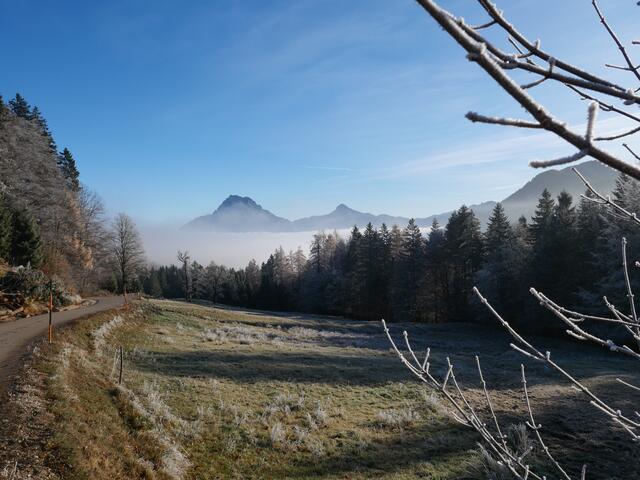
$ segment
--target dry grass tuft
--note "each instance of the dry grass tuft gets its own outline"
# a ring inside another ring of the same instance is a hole
[[[410,407],[398,409],[391,409],[378,412],[376,416],[377,424],[378,425],[385,428],[400,429],[411,427],[421,420],[420,414]]]

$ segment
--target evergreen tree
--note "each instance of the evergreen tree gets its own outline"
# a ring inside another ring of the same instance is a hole
[[[440,226],[436,218],[434,218],[430,230],[426,244],[426,269],[423,284],[425,291],[425,299],[427,307],[428,321],[439,322],[446,319],[447,309],[446,300],[448,296],[449,275],[444,231]]]
[[[383,246],[378,232],[374,229],[372,224],[368,223],[362,236],[360,252],[358,263],[359,275],[363,282],[361,304],[362,302],[362,314],[364,318],[371,319],[380,319],[384,314],[384,307],[381,302],[384,298],[383,265],[381,255]]]
[[[31,108],[25,99],[18,92],[13,99],[9,101],[9,106],[12,112],[19,117],[30,120],[32,115]]]
[[[544,293],[558,303],[570,307],[575,306],[576,295],[579,282],[576,265],[580,263],[577,253],[577,241],[576,216],[575,209],[572,205],[572,198],[568,193],[562,192],[555,203],[546,190],[539,201],[532,227],[532,253],[531,258],[530,281],[529,285]],[[537,323],[534,327],[539,330],[547,330],[551,328],[556,328],[557,324],[551,315],[544,312],[539,312],[536,317]]]
[[[529,229],[532,245],[532,251],[530,279],[530,285],[549,294],[548,289],[554,280],[551,276],[555,274],[551,269],[547,268],[547,263],[553,254],[554,242],[555,237],[554,230],[554,213],[556,205],[548,190],[544,189],[540,198]]]
[[[602,306],[602,300],[597,291],[597,283],[606,273],[602,267],[601,258],[607,254],[606,243],[602,237],[606,227],[603,217],[606,213],[606,208],[588,198],[594,199],[591,191],[587,190],[579,205],[577,216],[577,256],[581,266],[579,290],[580,303],[595,311],[599,311]]]
[[[513,236],[513,231],[501,203],[497,203],[494,208],[488,222],[487,229],[485,236],[485,246],[488,256],[497,255],[502,255],[504,249],[507,249]]]
[[[545,237],[548,237],[552,229],[553,215],[555,207],[555,202],[551,196],[550,192],[545,188],[540,196],[531,225],[532,240],[535,244],[544,241]]]
[[[391,290],[391,284],[393,273],[392,242],[392,234],[385,223],[380,226],[379,237],[379,257],[380,269],[379,273],[380,277],[380,315],[384,318],[390,318],[389,313],[389,306]]]
[[[29,118],[38,125],[41,131],[42,135],[48,138],[49,144],[49,148],[52,153],[57,153],[57,146],[49,129],[46,119],[42,115],[38,107],[34,106]]]
[[[515,235],[501,204],[497,203],[493,210],[488,223],[487,230],[484,237],[485,241],[485,262],[483,268],[477,273],[477,281],[478,287],[485,296],[491,299],[494,306],[500,311],[504,312],[514,297],[522,293],[513,291],[515,277],[511,263]]]
[[[448,311],[452,320],[468,320],[471,315],[471,309],[470,298],[473,279],[475,274],[481,268],[483,257],[483,245],[479,222],[472,210],[464,205],[450,216],[445,231],[445,241],[450,271],[448,295]]]
[[[12,232],[12,217],[10,207],[6,196],[0,194],[0,259],[9,260],[10,250],[11,250]]]
[[[394,273],[394,282],[393,307],[394,319],[401,321],[415,321],[423,319],[422,315],[424,303],[424,293],[421,287],[424,274],[425,243],[419,228],[414,219],[410,219],[407,226],[402,232],[402,248],[399,255]]]
[[[548,293],[554,295],[556,300],[563,305],[576,306],[576,293],[580,283],[579,268],[575,267],[581,262],[578,254],[577,215],[572,203],[572,196],[564,191],[558,196],[553,218],[553,234],[552,247],[546,265],[552,272],[550,276],[554,279],[552,286],[553,291]]]
[[[621,242],[624,237],[627,241],[627,256],[629,260],[640,258],[640,231],[636,223],[625,217],[613,214],[611,209],[603,209],[603,214],[605,226],[602,230],[598,245],[597,258],[594,266],[600,277],[594,289],[596,297],[607,296],[611,303],[618,306],[627,304],[626,287],[622,267],[622,249]],[[640,212],[640,182],[620,173],[616,183],[616,187],[613,192],[613,201],[630,212]],[[640,290],[640,279],[638,275],[629,275],[634,291]]]
[[[2,96],[1,94],[0,97],[0,126],[4,120],[5,116],[6,116],[8,111],[9,111],[6,105]]]
[[[26,210],[20,208],[13,211],[12,219],[12,237],[10,255],[9,254],[12,265],[21,265],[25,266],[28,264],[35,268],[39,267],[42,261],[42,242],[36,225],[33,219]]]
[[[63,175],[66,180],[69,187],[73,192],[78,192],[80,189],[79,176],[79,172],[77,168],[76,163],[70,151],[66,148],[58,155],[58,166]]]

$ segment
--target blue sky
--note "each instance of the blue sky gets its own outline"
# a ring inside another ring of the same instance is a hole
[[[6,99],[18,91],[43,111],[60,147],[68,146],[77,158],[82,180],[102,196],[111,212],[124,211],[149,222],[187,219],[211,211],[229,194],[248,195],[277,214],[291,218],[328,212],[341,202],[360,210],[409,216],[421,216],[484,200],[501,199],[536,173],[527,166],[528,160],[566,155],[571,150],[549,136],[468,124],[463,115],[470,109],[493,115],[523,116],[521,111],[485,76],[412,0],[188,1],[113,1],[107,2],[0,0],[0,43],[3,49],[0,91]],[[601,70],[603,61],[620,62],[586,0],[500,1],[507,14],[530,38],[542,38],[544,47],[583,66]],[[572,125],[584,123],[586,107],[565,91],[544,85],[533,93],[554,105],[553,111]],[[601,5],[623,39],[630,40],[640,19],[640,8],[631,0],[601,0]],[[443,5],[474,23],[485,20],[473,1],[441,1]],[[623,128],[605,118],[601,128]]]

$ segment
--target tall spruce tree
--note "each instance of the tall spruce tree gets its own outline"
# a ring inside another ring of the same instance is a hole
[[[383,286],[382,269],[383,268],[381,255],[382,251],[382,243],[379,234],[374,228],[372,224],[368,223],[362,236],[358,267],[363,283],[362,313],[365,319],[376,319],[380,318],[384,315],[383,306],[380,301],[384,298]]]
[[[464,205],[456,211],[450,217],[445,230],[445,241],[450,271],[448,295],[448,310],[452,320],[468,320],[471,316],[471,291],[474,275],[480,269],[483,259],[483,244],[479,221],[471,209]]]
[[[63,175],[66,180],[69,187],[73,192],[77,192],[80,190],[79,173],[75,160],[68,148],[66,148],[58,155],[58,166]]]
[[[507,248],[513,236],[513,231],[501,203],[497,203],[494,208],[491,215],[490,215],[485,236],[487,256],[497,255],[501,255],[503,250]]]
[[[394,274],[394,313],[399,321],[420,321],[424,303],[424,293],[421,288],[424,271],[425,249],[425,241],[414,219],[410,219],[407,226],[402,232],[402,249],[400,250]]]
[[[640,258],[640,231],[636,223],[625,217],[612,214],[611,210],[604,210],[605,226],[601,232],[600,246],[603,252],[598,258],[595,266],[601,276],[597,283],[595,290],[597,297],[607,296],[611,303],[618,306],[627,304],[625,280],[621,266],[622,259],[621,244],[623,238],[627,239],[627,258],[632,259]],[[631,212],[640,212],[640,182],[620,173],[612,196],[614,202]],[[640,290],[640,279],[638,275],[630,275],[630,280],[635,291]]]
[[[578,294],[581,304],[592,311],[605,313],[602,309],[602,300],[597,291],[597,283],[606,273],[602,267],[601,258],[608,253],[602,232],[607,228],[604,219],[606,208],[590,199],[594,199],[591,191],[587,190],[578,207],[577,220],[577,256],[579,260],[580,270],[580,281]]]
[[[28,212],[22,208],[18,208],[13,211],[12,220],[12,234],[10,254],[10,260],[13,265],[30,265],[35,268],[39,267],[42,262],[42,241],[36,223]]]
[[[444,231],[434,217],[426,244],[425,262],[426,262],[425,274],[423,278],[423,286],[425,294],[427,320],[434,322],[440,322],[446,319],[447,309],[446,301],[448,294],[449,276],[449,272],[447,260],[446,245]]]
[[[12,225],[12,217],[10,208],[7,197],[0,193],[0,259],[8,261],[10,256],[13,226]]]
[[[57,153],[57,146],[49,129],[48,124],[46,120],[42,115],[38,107],[34,106],[30,115],[29,119],[36,123],[40,129],[42,135],[48,139],[49,144],[49,148],[52,153]]]
[[[12,112],[17,116],[25,119],[30,120],[32,113],[31,108],[27,101],[18,93],[16,93],[15,98],[9,101],[9,106]]]
[[[549,258],[553,256],[553,242],[555,238],[554,229],[554,220],[555,202],[548,190],[544,189],[537,205],[529,230],[531,235],[532,249],[530,280],[530,285],[543,291],[548,291],[549,286],[553,283],[555,273],[551,269],[547,268]]]
[[[486,297],[490,298],[496,308],[504,313],[514,296],[519,294],[512,289],[515,274],[512,269],[512,254],[514,246],[515,235],[503,208],[501,204],[497,202],[489,219],[487,229],[484,237],[485,241],[485,262],[482,269],[478,272],[477,279],[478,287]]]
[[[4,102],[2,95],[0,95],[0,125],[2,124],[9,110]]]

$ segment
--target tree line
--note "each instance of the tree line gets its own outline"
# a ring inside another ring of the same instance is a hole
[[[362,230],[355,226],[346,240],[335,232],[314,234],[307,256],[301,249],[288,253],[279,247],[260,267],[254,260],[241,269],[229,268],[214,263],[204,266],[187,258],[180,267],[174,265],[151,268],[142,280],[145,293],[160,297],[193,297],[221,303],[274,310],[295,310],[373,320],[435,322],[484,320],[486,315],[472,296],[472,287],[476,285],[498,310],[519,326],[537,331],[548,330],[555,324],[541,309],[536,308],[527,289],[534,287],[566,307],[579,306],[600,312],[602,295],[613,301],[627,301],[617,297],[623,279],[619,266],[621,255],[619,238],[627,236],[631,254],[640,253],[640,238],[626,219],[614,217],[587,196],[577,203],[564,191],[555,199],[545,189],[539,198],[534,216],[510,222],[501,204],[496,204],[484,233],[473,211],[466,206],[459,207],[442,228],[436,221],[424,235],[412,219],[404,228],[382,226],[376,230],[370,223]],[[617,202],[633,211],[640,206],[640,188],[637,182],[621,174],[612,195]]]
[[[54,280],[60,291],[90,293],[102,289],[124,292],[127,287],[134,289],[140,284],[138,275],[144,268],[144,250],[135,226],[129,217],[121,213],[109,223],[101,199],[80,182],[80,174],[75,158],[68,148],[59,149],[44,117],[38,107],[30,105],[20,93],[6,103],[0,98],[0,176],[0,264],[10,266],[10,272],[0,279],[0,289],[7,293],[21,293],[26,296],[34,290],[33,285]]]

